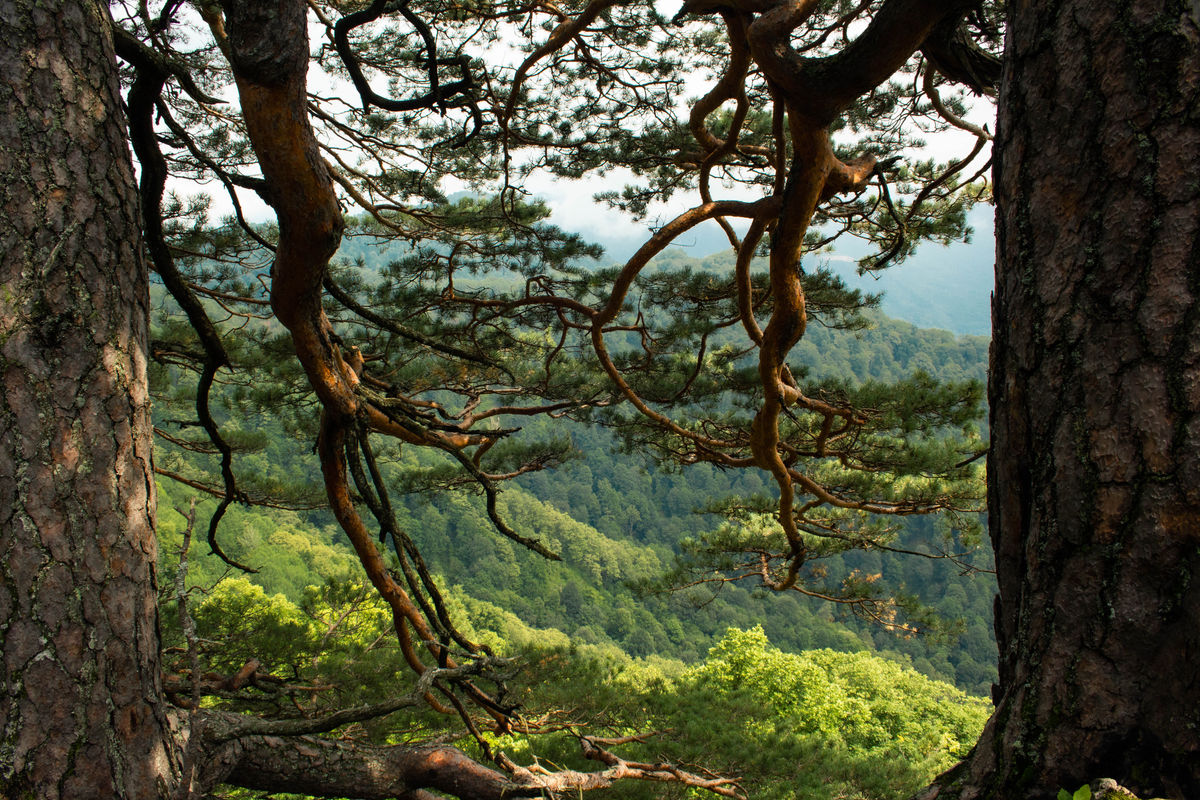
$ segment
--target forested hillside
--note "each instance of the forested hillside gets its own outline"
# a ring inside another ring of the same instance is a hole
[[[670,592],[661,584],[682,550],[720,526],[720,517],[700,512],[728,497],[771,493],[770,483],[757,473],[728,473],[702,464],[685,471],[667,469],[626,451],[604,427],[566,424],[576,456],[556,469],[532,472],[505,488],[500,512],[517,529],[563,555],[553,563],[496,535],[477,494],[436,490],[445,465],[424,452],[395,449],[378,454],[391,480],[414,491],[397,495],[397,516],[447,590],[451,613],[467,635],[529,665],[512,683],[526,714],[552,731],[543,735],[490,737],[494,745],[516,758],[579,767],[577,743],[558,723],[586,724],[593,734],[650,736],[631,753],[649,760],[666,758],[739,776],[751,796],[766,798],[902,798],[966,752],[988,712],[985,697],[996,673],[989,613],[994,584],[989,574],[962,575],[954,563],[893,553],[861,552],[830,557],[825,567],[832,582],[857,569],[933,605],[945,625],[917,637],[855,616],[831,604],[790,594],[763,594],[744,584],[701,585]],[[194,533],[188,577],[207,670],[229,675],[253,660],[279,684],[256,690],[258,708],[299,704],[305,712],[371,701],[403,676],[385,608],[358,575],[357,560],[328,512],[233,506],[220,524],[219,540],[229,558],[259,571],[241,577],[208,553],[201,530]],[[799,350],[815,369],[854,382],[899,378],[921,369],[952,379],[982,378],[987,340],[922,329],[874,314],[871,327],[856,332],[815,328]],[[306,460],[302,418],[290,429],[232,417],[226,407],[221,425],[240,446],[233,463],[242,484],[294,492],[318,478]],[[172,582],[193,488],[166,477],[159,482],[163,580]],[[162,469],[201,481],[214,469],[214,457],[164,444],[157,459]],[[408,738],[437,735],[446,721],[429,712],[397,729],[372,727],[373,735]],[[942,540],[929,519],[907,522],[903,547],[934,552]],[[172,429],[169,398],[187,387],[162,385],[156,420],[164,431]],[[621,797],[683,796],[660,787],[625,786]],[[202,526],[217,504],[201,494],[196,516]],[[168,642],[183,645],[170,603]],[[975,699],[903,667],[961,687]]]
[[[759,595],[749,585],[733,584],[668,591],[655,585],[676,557],[681,542],[693,541],[718,525],[719,519],[699,512],[733,494],[767,494],[771,489],[759,474],[729,474],[705,465],[681,472],[658,468],[638,456],[617,451],[617,442],[603,429],[572,425],[568,431],[579,457],[559,468],[530,474],[505,490],[499,503],[512,524],[564,554],[562,563],[552,563],[493,534],[479,497],[461,492],[415,492],[401,496],[397,515],[432,567],[460,592],[513,612],[528,625],[562,631],[578,643],[611,645],[633,656],[664,656],[695,663],[727,628],[761,625],[774,644],[791,651],[821,648],[876,651],[985,697],[995,673],[989,614],[993,584],[989,575],[961,576],[953,563],[894,554],[855,553],[831,559],[827,569],[833,582],[855,569],[875,576],[939,610],[948,630],[914,638],[852,615],[829,604],[789,595]],[[341,540],[326,511],[289,512],[234,508],[220,525],[220,543],[230,558],[260,571],[252,580],[299,601],[307,585],[323,582],[324,566]],[[920,329],[880,317],[872,329],[855,333],[817,330],[805,346],[820,351],[823,365],[835,365],[847,374],[892,378],[938,361],[948,375],[977,377],[983,368],[985,340]],[[278,429],[252,429],[244,418],[226,425],[246,449],[233,463],[245,486],[291,487],[317,478],[302,466],[307,445]],[[185,457],[167,446],[157,458],[161,468],[203,480],[203,458],[191,452]],[[934,552],[941,541],[929,520],[908,521],[904,546]],[[404,454],[391,466],[413,486],[438,460]],[[183,503],[191,489],[168,480],[162,483],[164,511]],[[199,506],[203,520],[216,504],[210,499]],[[192,576],[198,584],[214,581],[215,573]],[[313,540],[312,531],[327,531]]]
[[[564,632],[573,642],[616,648],[635,657],[656,656],[698,662],[727,628],[761,626],[772,643],[794,653],[813,648],[877,652],[980,696],[986,696],[995,675],[990,613],[994,585],[989,574],[964,574],[954,562],[881,552],[856,552],[829,556],[823,568],[831,585],[856,571],[935,609],[940,619],[920,636],[854,616],[848,609],[791,594],[763,595],[746,583],[717,584],[670,590],[662,579],[689,545],[698,546],[722,524],[718,515],[700,513],[731,497],[769,496],[774,489],[761,472],[727,472],[703,463],[682,471],[651,463],[643,453],[622,452],[617,439],[604,427],[561,421],[532,420],[525,433],[569,438],[573,455],[562,466],[521,476],[500,495],[500,509],[514,527],[562,553],[563,562],[550,562],[494,534],[478,494],[445,489],[446,460],[426,451],[395,448],[379,454],[391,481],[410,490],[396,495],[398,519],[435,571],[460,592],[516,614],[527,625]],[[923,329],[875,313],[868,328],[841,331],[815,325],[797,348],[798,362],[811,367],[813,377],[844,380],[854,384],[896,380],[920,371],[942,380],[984,379],[987,339]],[[232,560],[262,571],[251,579],[296,601],[322,573],[317,567],[341,540],[327,511],[284,512],[233,508],[221,524],[218,540]],[[250,415],[234,416],[219,410],[226,435],[240,446],[232,465],[241,485],[286,496],[318,481],[306,454],[303,413],[289,430]],[[160,440],[159,468],[203,483],[217,473],[215,454],[188,452]],[[907,518],[900,543],[906,549],[938,554],[946,544],[934,520]],[[690,267],[700,273],[728,268],[723,253],[694,263],[677,250],[662,259],[664,268]],[[347,253],[374,272],[384,267],[388,254],[373,252],[359,237]],[[169,396],[188,396],[189,387],[167,385],[157,411],[160,430],[172,430]],[[190,489],[168,481],[163,484],[165,508],[180,504]],[[985,554],[970,557],[979,568],[990,566]],[[314,540],[298,531],[327,531]],[[215,502],[201,503],[202,521]],[[170,371],[161,371],[159,380],[170,384]]]
[[[529,733],[486,736],[491,745],[515,758],[583,768],[571,729],[579,725],[590,735],[633,737],[630,754],[646,759],[693,763],[737,777],[753,798],[899,800],[966,752],[987,715],[989,703],[863,651],[863,641],[807,609],[785,602],[782,610],[800,613],[795,626],[809,644],[802,654],[775,647],[753,615],[782,616],[760,602],[738,608],[733,597],[699,615],[669,604],[654,604],[655,616],[617,587],[615,577],[654,568],[654,558],[542,508],[542,523],[553,527],[575,567],[557,570],[502,564],[487,552],[485,570],[468,557],[466,570],[479,577],[497,569],[505,590],[477,580],[451,587],[449,609],[468,636],[518,660],[509,678],[514,697],[533,728]],[[194,546],[189,577],[204,669],[223,676],[255,663],[255,683],[216,702],[225,708],[312,715],[334,708],[377,701],[406,680],[399,652],[389,632],[389,612],[357,574],[357,563],[332,527],[318,528],[293,512],[236,510],[228,515],[229,553],[261,568],[254,576],[230,576],[202,545]],[[188,506],[177,483],[161,485],[160,528],[165,578],[173,579]],[[689,645],[707,642],[697,657],[676,658],[662,653],[679,642],[669,632],[659,651],[633,656],[606,638],[605,627],[635,646],[642,639],[622,635],[650,623],[658,630],[698,632]],[[449,720],[427,711],[398,721],[371,723],[369,733],[411,742],[454,732]],[[168,668],[180,671],[167,683],[186,695],[184,644],[174,613],[167,613]],[[535,626],[498,604],[513,600],[532,615],[570,621],[580,612],[595,624],[591,633]],[[680,787],[623,785],[616,796],[634,798],[690,796]],[[745,630],[720,624],[723,613],[744,621]],[[455,540],[461,550],[475,549],[466,534]],[[573,601],[573,586],[588,596]],[[200,519],[215,503],[200,506]]]

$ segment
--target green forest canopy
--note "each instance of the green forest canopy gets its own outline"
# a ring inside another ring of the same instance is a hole
[[[338,523],[392,614],[402,657],[415,672],[480,652],[481,645],[448,610],[458,581],[465,599],[523,611],[541,626],[568,628],[576,643],[698,663],[723,625],[740,618],[751,632],[764,602],[738,582],[788,597],[760,619],[786,646],[877,647],[981,694],[991,683],[980,592],[952,592],[925,567],[885,567],[881,553],[947,555],[970,572],[982,508],[980,345],[909,329],[877,318],[869,298],[802,256],[843,236],[867,242],[860,269],[873,272],[903,261],[921,241],[951,242],[965,233],[967,210],[988,194],[982,157],[991,135],[967,122],[964,90],[989,93],[995,81],[996,12],[949,9],[903,24],[869,4],[814,3],[793,19],[691,3],[670,21],[653,8],[596,1],[555,22],[544,9],[410,8],[318,9],[324,44],[313,62],[356,89],[363,108],[303,88],[304,42],[274,38],[303,18],[267,26],[242,4],[202,8],[200,21],[130,7],[119,19],[118,52],[130,67],[130,115],[153,265],[173,303],[162,304],[152,350],[163,398],[159,427],[164,475],[219,498],[201,517],[210,549],[230,566],[257,567],[291,599],[256,601],[284,616],[311,591],[310,572],[334,541],[311,543],[235,507],[238,502],[303,510],[320,503],[309,491],[319,472],[334,519],[310,512],[306,525]],[[535,170],[573,179],[627,168],[635,182],[605,199],[636,218],[667,198],[695,191],[699,203],[660,227],[624,265],[599,266],[599,249],[545,222],[546,207],[522,197],[521,180]],[[239,216],[212,225],[203,199],[161,202],[165,174],[205,178],[262,194],[277,210],[278,229],[253,228]],[[656,256],[699,221],[719,220],[729,236],[730,255],[698,264]],[[921,595],[966,618],[968,647],[949,652],[906,637],[939,625]],[[919,127],[970,132],[971,152],[946,164],[914,157]],[[882,62],[839,50],[838,39],[868,19],[862,42],[887,41]],[[679,76],[687,71],[716,80],[683,118]],[[364,256],[327,263],[344,230],[373,244]],[[378,70],[400,87],[427,85],[428,92],[404,101],[376,94]],[[503,725],[509,706],[466,683],[458,688]],[[212,102],[237,77],[244,121]],[[815,598],[880,627],[839,628]],[[185,26],[202,21],[219,47],[191,49]],[[470,54],[524,41],[514,62]],[[636,600],[632,591],[673,586],[691,587],[678,595]],[[714,198],[717,181],[739,185],[753,200]],[[441,192],[445,175],[474,189],[453,202]],[[300,469],[298,440],[318,443],[311,469]],[[637,457],[622,464],[603,454],[611,442]],[[698,508],[710,515],[700,528],[679,522]],[[631,466],[655,477],[630,487]],[[940,513],[940,529],[908,520]],[[565,567],[517,554],[524,548]],[[381,561],[374,539],[392,548]],[[749,223],[739,235],[726,218]]]
[[[963,578],[951,564],[883,553],[830,554],[825,569],[834,581],[857,569],[933,604],[948,628],[942,635],[909,636],[808,601],[759,596],[738,585],[648,594],[679,556],[679,542],[702,540],[721,518],[695,513],[725,495],[767,493],[770,486],[754,473],[729,475],[701,465],[684,471],[662,469],[636,453],[614,452],[617,442],[604,430],[578,424],[568,427],[574,447],[587,457],[522,477],[500,497],[504,517],[563,554],[563,563],[550,562],[494,536],[479,500],[463,494],[423,491],[397,495],[397,517],[443,582],[451,581],[454,615],[474,639],[537,664],[525,713],[568,713],[603,730],[615,725],[624,734],[669,729],[646,744],[646,753],[738,774],[754,797],[836,797],[851,791],[866,797],[902,797],[965,754],[989,706],[861,652],[872,651],[983,696],[996,678],[989,613],[994,589],[988,575]],[[355,559],[328,512],[233,508],[222,523],[222,543],[231,558],[260,570],[256,575],[217,582],[228,570],[198,542],[192,546],[191,584],[215,588],[194,611],[204,642],[205,669],[229,675],[253,659],[262,662],[259,673],[330,687],[305,706],[307,712],[368,701],[398,676],[395,647],[385,645],[389,614],[356,574]],[[815,369],[849,381],[893,380],[931,367],[938,378],[982,380],[987,340],[922,329],[875,314],[870,327],[855,331],[815,329],[798,352]],[[294,486],[318,477],[304,457],[305,446],[262,415],[260,429],[221,416],[224,431],[244,446],[234,463],[242,485]],[[189,488],[169,481],[160,484],[160,528],[164,576],[173,575]],[[510,756],[575,763],[577,746],[568,738],[496,740]],[[430,460],[413,450],[381,456],[391,484],[420,488]],[[216,464],[193,453],[166,450],[158,461],[170,471],[200,480]],[[934,548],[942,542],[934,528],[916,517],[901,538],[907,546]],[[756,685],[744,671],[775,681],[788,674],[808,687]],[[797,786],[796,758],[813,765]],[[715,271],[721,256],[690,268]],[[170,405],[160,404],[156,414],[166,428]],[[427,716],[427,736],[446,724]],[[201,520],[217,505],[210,499],[200,504]],[[192,387],[174,385],[184,401]],[[395,736],[386,725],[374,734]]]

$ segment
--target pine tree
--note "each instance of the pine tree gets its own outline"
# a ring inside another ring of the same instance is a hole
[[[749,576],[767,588],[834,599],[896,628],[921,624],[866,575],[826,586],[819,559],[832,551],[894,548],[895,519],[940,511],[962,532],[979,506],[978,386],[938,384],[921,373],[890,387],[809,378],[788,360],[810,323],[858,327],[869,304],[811,261],[836,236],[858,236],[877,246],[862,268],[877,270],[902,261],[919,241],[961,237],[968,205],[986,196],[988,129],[966,121],[966,92],[989,95],[998,82],[996,9],[964,0],[688,1],[670,21],[653,7],[602,0],[565,6],[374,2],[362,9],[293,0],[161,6],[114,3],[112,26],[92,13],[94,33],[110,30],[124,68],[129,139],[138,158],[144,251],[176,310],[147,350],[194,408],[161,442],[212,455],[214,475],[176,476],[222,500],[206,527],[209,543],[220,554],[221,514],[233,502],[270,500],[248,487],[236,464],[242,438],[213,406],[214,398],[235,416],[270,415],[313,439],[324,495],[375,589],[390,607],[403,657],[420,680],[413,694],[317,720],[268,719],[211,712],[187,718],[198,743],[186,756],[199,792],[223,779],[249,788],[360,796],[420,795],[425,786],[469,798],[595,789],[615,776],[662,779],[654,765],[627,764],[592,741],[585,747],[607,770],[549,775],[523,770],[497,754],[495,772],[446,747],[390,747],[302,736],[427,700],[434,707],[507,728],[513,711],[493,685],[488,652],[458,630],[420,553],[396,521],[379,456],[394,441],[430,460],[418,479],[432,486],[471,485],[482,494],[495,533],[554,559],[554,551],[508,524],[495,503],[501,481],[563,460],[561,442],[521,442],[517,429],[531,416],[565,415],[611,425],[628,445],[677,463],[764,470],[776,486],[774,498],[713,498],[732,521],[680,566],[720,581]],[[535,171],[580,178],[627,169],[635,182],[608,199],[635,215],[650,213],[654,201],[694,192],[692,207],[658,227],[627,262],[607,271],[585,261],[596,249],[544,222],[546,209],[522,197],[523,180]],[[1021,597],[1041,579],[1012,551],[1024,535],[997,534],[1002,582],[1003,691],[1015,692],[1029,637]],[[723,225],[735,258],[730,272],[716,275],[653,269],[652,258],[707,219]],[[9,101],[17,165],[81,161],[82,133],[59,152],[21,126],[53,107],[16,92]],[[236,207],[235,219],[212,226],[203,201],[181,202],[163,194],[170,176],[218,180]],[[972,138],[966,157],[942,164],[917,158],[914,126],[961,129]],[[406,248],[378,270],[331,262],[347,232]],[[6,54],[35,39],[50,56],[83,48],[72,27],[57,46],[23,28],[6,42]],[[256,193],[275,209],[275,227],[248,225],[236,191]],[[1157,761],[1177,787],[1188,785],[1186,735]],[[1181,35],[1169,27],[1137,44],[1165,65]],[[20,791],[41,793],[41,777],[16,776],[18,748],[6,752],[4,779]],[[998,525],[1009,524],[1005,461],[995,460]],[[113,260],[115,286],[127,279],[136,304],[144,284],[136,268]],[[1087,383],[1069,384],[1057,413],[1087,406]],[[729,783],[675,770],[673,780],[731,794]],[[1025,312],[1013,298],[1002,286],[998,306],[1021,331]],[[695,100],[681,96],[682,77],[707,75],[707,92]],[[131,595],[148,615],[155,582],[148,572]],[[5,279],[20,303],[37,297],[18,272]],[[442,193],[447,175],[475,190],[454,203]],[[1051,202],[1053,182],[1028,189],[1028,203]],[[38,243],[45,232],[13,229],[5,239]],[[10,704],[9,731],[29,724],[26,712]],[[309,87],[314,64],[340,84]],[[1041,123],[1037,107],[1021,107],[1012,119]],[[1001,408],[1021,406],[1006,384],[999,384]],[[1174,335],[1174,363],[1186,363],[1183,332]],[[136,374],[80,352],[123,380]],[[1042,140],[1070,142],[1061,123]],[[1174,464],[1189,450],[1181,439],[1167,457]],[[52,554],[49,561],[80,566],[82,558]],[[1136,70],[1113,65],[1114,86]],[[88,74],[113,76],[108,59]],[[994,436],[1009,441],[1002,411]],[[125,151],[110,135],[107,157]]]

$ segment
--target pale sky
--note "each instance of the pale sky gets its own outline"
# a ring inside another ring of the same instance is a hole
[[[695,192],[679,192],[668,204],[655,204],[643,221],[635,222],[626,215],[592,199],[594,194],[604,191],[619,190],[633,178],[627,170],[612,170],[605,176],[573,181],[561,180],[542,174],[531,175],[525,182],[525,189],[533,195],[544,199],[552,210],[551,223],[587,238],[608,241],[612,255],[632,251],[648,237],[650,227],[663,224],[699,201]],[[216,182],[197,184],[172,181],[168,187],[184,196],[202,191],[212,197],[212,217],[214,221],[232,214],[233,207],[223,186]],[[960,130],[931,137],[925,151],[929,156],[944,160],[959,157],[969,151],[974,139]],[[253,223],[274,220],[273,211],[252,192],[238,189],[238,198],[246,219]],[[753,200],[758,197],[741,187],[728,188],[714,183],[714,198]],[[699,72],[688,77],[687,94],[694,98],[704,94],[709,83]],[[711,252],[711,244],[717,237],[710,233],[681,238],[679,245],[686,247],[698,241]],[[314,63],[310,73],[310,82],[329,91],[329,75]],[[469,188],[449,177],[441,188],[448,194]],[[673,14],[679,4],[678,0],[658,0],[662,13]],[[983,117],[972,119],[977,125],[986,122],[988,109],[978,109],[970,117]],[[743,230],[746,223],[734,220],[735,226]],[[704,224],[715,231],[715,223]],[[321,36],[320,30],[314,30],[313,36]],[[352,93],[352,88],[347,84],[345,91]],[[697,257],[708,252],[696,252]]]

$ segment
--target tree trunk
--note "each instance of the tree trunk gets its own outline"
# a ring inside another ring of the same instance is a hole
[[[991,383],[990,521],[1000,588],[997,611],[1000,675],[996,712],[960,777],[962,798],[1041,798],[1109,776],[1143,796],[1200,797],[1200,404],[1200,7],[1188,0],[1012,2],[997,142],[996,185],[998,254]]]
[[[159,679],[150,408],[145,374],[148,318],[148,280],[141,256],[133,174],[126,144],[107,10],[91,0],[0,0],[0,199],[0,382],[0,648],[4,670],[0,701],[0,796],[15,798],[159,798],[171,781],[173,759]]]

